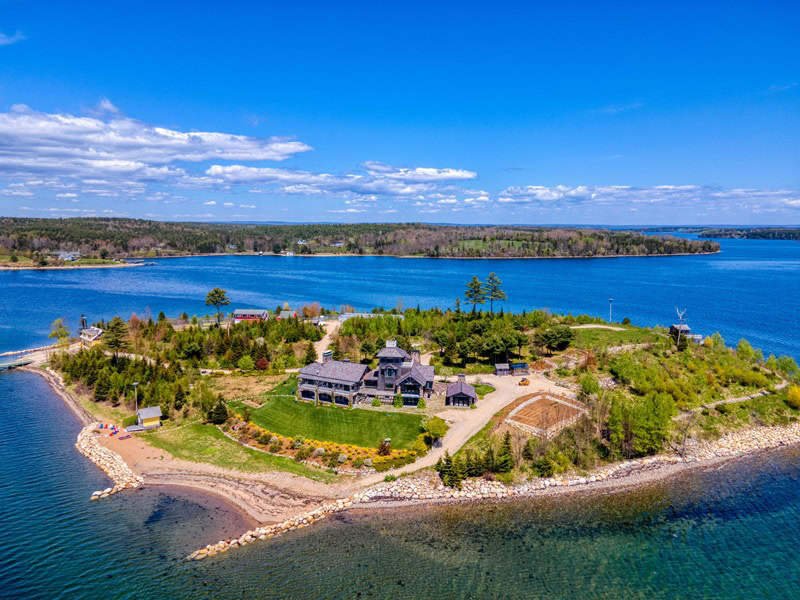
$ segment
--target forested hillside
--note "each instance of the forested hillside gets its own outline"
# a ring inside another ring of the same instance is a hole
[[[581,257],[631,255],[657,255],[714,252],[720,248],[716,242],[687,240],[670,236],[652,236],[635,232],[593,229],[495,226],[465,226],[410,224],[246,225],[232,224],[172,223],[133,219],[95,218],[51,219],[1,218],[0,223],[0,254],[44,254],[60,251],[78,251],[84,256],[101,255],[110,257],[161,256],[231,252],[249,252],[310,254],[327,253],[466,258],[471,257]]]

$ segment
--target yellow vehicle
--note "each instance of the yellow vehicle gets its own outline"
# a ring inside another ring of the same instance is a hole
[[[529,386],[530,384],[530,380],[527,378],[522,378],[519,382],[518,386]]]

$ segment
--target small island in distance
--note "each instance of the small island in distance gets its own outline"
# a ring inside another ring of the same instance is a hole
[[[463,225],[435,225],[415,223],[307,224],[276,225],[163,222],[138,219],[96,218],[43,219],[35,218],[1,218],[0,223],[0,264],[19,263],[21,258],[32,266],[58,265],[58,253],[73,253],[81,258],[109,259],[244,253],[296,255],[374,255],[441,258],[570,258],[673,255],[714,253],[719,251],[719,243],[707,240],[693,240],[664,235],[649,235],[636,231],[565,227]]]

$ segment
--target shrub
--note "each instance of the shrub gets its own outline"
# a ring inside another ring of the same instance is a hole
[[[281,452],[283,446],[279,443],[271,443],[269,447],[269,452],[276,454]]]
[[[373,407],[380,407],[381,405],[381,403],[379,399],[378,398],[374,398],[371,403]]]
[[[396,408],[402,408],[403,404],[402,394],[398,393],[394,396],[393,405]]]
[[[255,368],[258,370],[263,371],[267,369],[268,367],[268,362],[266,358],[263,357],[258,359],[255,364]]]
[[[792,408],[796,409],[800,409],[800,386],[793,385],[788,389],[787,396],[787,402]]]
[[[386,475],[384,479],[385,482],[392,482],[397,480],[397,476],[389,474],[390,475]]]
[[[311,449],[307,446],[303,445],[295,454],[294,459],[298,462],[308,459],[311,453]]]
[[[425,398],[420,398],[417,403],[417,408],[420,410],[425,410],[426,408],[426,403],[424,399]]]
[[[730,413],[732,409],[730,405],[726,404],[722,403],[724,404],[720,404],[715,407],[718,412],[723,415]]]
[[[357,458],[353,460],[353,465],[355,468],[359,468],[363,466],[365,462],[366,459],[362,457]]]
[[[244,355],[238,361],[237,365],[240,369],[248,371],[255,369],[255,364],[252,358],[248,355]]]

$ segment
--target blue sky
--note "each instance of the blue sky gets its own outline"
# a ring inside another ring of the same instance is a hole
[[[0,0],[0,214],[20,216],[134,216],[168,220],[235,221],[410,221],[481,223],[667,224],[689,223],[799,224],[800,217],[800,6],[797,2],[654,3],[409,3],[73,3]]]

